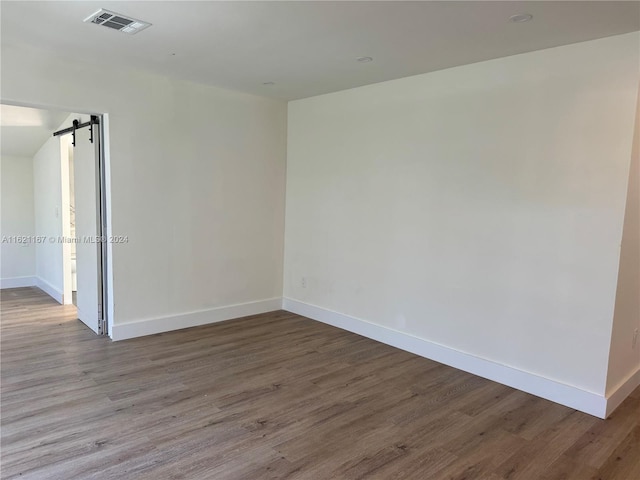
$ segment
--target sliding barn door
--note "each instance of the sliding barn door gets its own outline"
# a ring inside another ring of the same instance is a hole
[[[77,296],[76,302],[78,318],[97,334],[103,334],[102,315],[102,273],[101,254],[99,206],[100,206],[98,160],[100,140],[100,125],[91,125],[77,130],[75,136],[76,144],[73,151],[75,206],[76,254]],[[82,122],[86,121],[83,117]]]

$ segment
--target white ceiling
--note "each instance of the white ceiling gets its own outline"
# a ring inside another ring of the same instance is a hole
[[[61,2],[2,1],[2,43],[7,45],[24,43],[86,61],[108,64],[110,69],[127,66],[150,70],[171,76],[282,99],[296,99],[499,57],[640,30],[640,2],[589,1],[485,2],[323,1],[263,2],[109,1],[93,2],[83,1]],[[153,26],[134,36],[81,22],[100,7],[151,22]],[[518,24],[507,21],[511,15],[524,12],[534,15],[532,22]],[[372,56],[373,62],[360,64],[354,60],[360,56]],[[263,82],[276,82],[266,87]]]
[[[0,104],[0,154],[4,156],[22,156],[31,158],[70,114],[66,112],[45,110]]]

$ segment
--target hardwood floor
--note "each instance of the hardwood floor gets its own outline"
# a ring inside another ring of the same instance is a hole
[[[61,306],[36,288],[2,290],[1,369],[2,478],[43,479],[379,479],[532,480],[573,479],[640,480],[640,388],[605,421],[294,314],[279,312],[116,343],[96,336],[75,319],[75,306]]]

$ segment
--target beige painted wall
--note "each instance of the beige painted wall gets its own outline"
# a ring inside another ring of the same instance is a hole
[[[601,396],[605,390],[638,85],[639,35],[635,33],[503,58],[292,102],[289,109],[284,297],[363,320]]]
[[[631,166],[629,177],[623,234],[622,238],[618,282],[611,342],[607,383],[607,389],[608,393],[615,391],[619,386],[640,369],[640,338],[636,339],[635,349],[633,345],[634,332],[640,332],[640,95],[639,95],[635,126]]]
[[[14,243],[10,238],[16,235],[23,236],[34,236],[33,169],[32,159],[27,157],[3,156],[0,159],[0,169],[1,185],[0,193],[1,215],[0,232],[2,237],[6,237],[1,245],[0,256],[0,276],[3,287],[19,286],[25,282],[32,283],[32,278],[35,273],[35,244],[31,242],[25,243]]]

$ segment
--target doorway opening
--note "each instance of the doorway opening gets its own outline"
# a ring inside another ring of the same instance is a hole
[[[103,220],[104,204],[103,200],[104,184],[101,117],[97,115],[82,115],[72,120],[71,125],[54,132],[52,136],[60,138],[61,152],[63,167],[63,207],[65,211],[64,228],[69,240],[63,247],[64,283],[65,297],[76,306],[79,319],[98,334],[106,334],[108,329],[104,309],[104,270],[106,254],[106,226]]]
[[[74,309],[77,318],[98,335],[108,335],[107,301],[107,242],[104,131],[104,117],[100,115],[73,113],[2,104],[2,227],[1,286],[3,290],[7,288],[39,288],[68,309]],[[3,188],[13,182],[17,188]],[[4,147],[7,142],[14,151]]]

